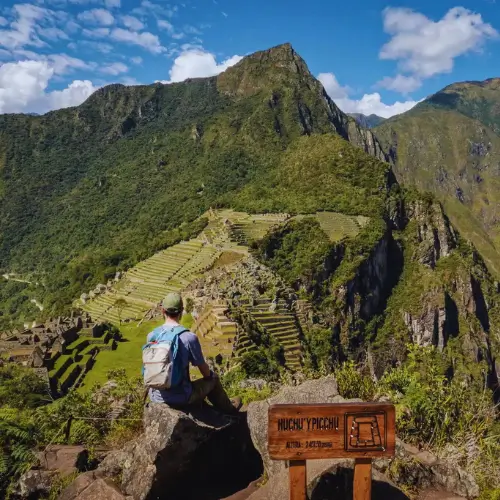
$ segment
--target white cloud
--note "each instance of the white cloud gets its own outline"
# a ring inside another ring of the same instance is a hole
[[[79,105],[85,101],[97,88],[88,80],[74,80],[66,89],[59,91],[53,91],[44,95],[42,102],[45,101],[45,106],[42,106],[42,111],[58,109]]]
[[[112,30],[110,35],[112,39],[116,41],[140,46],[153,53],[160,53],[166,50],[162,46],[157,36],[149,32],[145,32],[139,33],[119,28],[116,28]]]
[[[135,14],[144,15],[150,15],[167,17],[172,18],[178,10],[178,6],[167,7],[154,3],[149,0],[142,0],[140,7],[134,8],[131,12]]]
[[[85,36],[92,38],[102,38],[106,37],[110,35],[110,29],[108,28],[95,28],[93,29],[86,29],[82,30],[82,34]]]
[[[6,26],[8,23],[7,19],[4,17],[0,16],[0,26]]]
[[[137,57],[132,57],[131,60],[132,63],[138,65],[142,64],[143,60],[140,56],[135,56]]]
[[[410,93],[416,90],[421,87],[422,83],[421,79],[417,77],[413,76],[407,76],[399,74],[395,78],[386,77],[379,81],[377,85],[387,89],[406,94]]]
[[[226,19],[228,16],[228,14],[223,11],[221,11],[221,13]]]
[[[77,16],[80,21],[89,23],[90,24],[95,24],[103,26],[108,26],[114,24],[114,18],[112,14],[108,10],[100,8],[96,8],[81,13]]]
[[[39,27],[37,30],[38,33],[41,37],[46,38],[53,41],[56,41],[60,39],[64,40],[68,40],[69,38],[67,34],[62,30],[58,28],[54,27],[50,27],[44,28]]]
[[[157,20],[157,24],[159,29],[163,29],[171,33],[174,31],[174,28],[172,24],[168,21],[164,20]]]
[[[0,66],[0,113],[31,112],[42,113],[52,109],[56,109],[80,104],[96,89],[90,81],[74,81],[65,90],[46,92],[50,80],[55,74],[54,68],[50,66],[49,61],[21,61],[13,63],[7,63]]]
[[[410,73],[421,78],[427,78],[440,73],[448,73],[453,69],[454,59],[472,51],[478,51],[488,39],[498,38],[498,32],[489,24],[484,22],[481,15],[461,7],[456,7],[449,10],[442,19],[436,22],[419,13],[407,8],[386,8],[383,14],[385,31],[392,36],[391,40],[383,46],[380,52],[380,58],[387,60],[398,60],[401,71]]]
[[[115,62],[115,63],[108,64],[101,67],[100,70],[103,73],[113,75],[119,75],[119,74],[128,72],[129,69],[128,66],[123,63],[119,62]]]
[[[10,29],[0,29],[0,46],[9,49],[14,49],[21,48],[27,45],[42,47],[47,44],[41,40],[36,33],[36,27],[38,22],[49,16],[52,11],[29,4],[18,4],[13,6],[13,12],[16,19],[10,25]]]
[[[350,91],[349,87],[344,87],[339,84],[333,73],[322,73],[318,75],[318,79],[323,85],[327,93],[339,108],[346,113],[362,113],[366,115],[375,114],[382,117],[387,118],[407,111],[416,105],[418,101],[409,100],[405,102],[396,102],[390,105],[383,103],[379,93],[366,94],[359,100],[351,99],[349,96]]]
[[[78,50],[78,46],[86,47],[94,51],[100,52],[104,54],[110,54],[115,48],[110,44],[103,42],[98,42],[86,40],[81,40],[76,43],[67,46],[74,50]]]
[[[51,67],[54,69],[54,74],[58,75],[66,73],[70,70],[76,69],[79,70],[87,70],[92,69],[96,66],[94,63],[88,63],[80,59],[69,56],[65,54],[55,54],[47,57]]]
[[[105,5],[108,9],[111,8],[119,8],[121,5],[121,0],[104,0]]]
[[[184,38],[185,34],[181,32],[176,32],[174,26],[168,21],[160,19],[159,20],[158,18],[157,23],[159,29],[166,30],[170,36],[174,39],[179,40],[183,38]]]
[[[131,30],[138,31],[143,29],[144,27],[144,23],[140,21],[140,20],[133,16],[127,15],[121,16],[121,20],[124,26],[131,29]]]
[[[214,54],[200,49],[191,49],[183,52],[175,59],[172,67],[169,73],[170,78],[169,82],[162,82],[164,83],[177,82],[182,81],[188,78],[205,77],[217,75],[240,61],[243,56],[235,55],[218,64],[215,58]]]

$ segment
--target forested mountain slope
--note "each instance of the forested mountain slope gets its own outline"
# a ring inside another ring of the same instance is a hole
[[[308,210],[316,201],[298,201],[293,188],[304,189],[300,181],[302,157],[307,150],[323,158],[348,147],[341,137],[379,158],[384,157],[373,135],[339,110],[290,45],[284,45],[249,56],[218,77],[192,80],[177,84],[128,87],[113,85],[100,89],[79,107],[60,110],[42,116],[0,115],[0,270],[35,276],[45,284],[49,302],[63,304],[80,292],[82,286],[106,279],[118,267],[132,263],[163,247],[171,236],[163,233],[197,217],[213,204],[235,205],[252,210]],[[367,192],[387,184],[387,171],[359,185],[358,196],[351,197],[344,181],[358,176],[357,169],[333,174],[337,197],[328,197],[329,208],[363,212]],[[348,149],[350,159],[370,170],[373,161],[359,151]],[[275,198],[273,188],[284,172],[292,185]],[[267,197],[253,195],[262,189],[267,192]],[[329,133],[321,139],[306,138]]]
[[[500,188],[499,178],[500,166],[500,79],[492,79],[482,82],[467,82],[454,84],[433,95],[408,112],[388,120],[375,128],[374,132],[384,145],[384,150],[394,159],[394,172],[401,183],[434,192],[444,204],[451,219],[463,235],[475,243],[487,261],[491,269],[498,275],[500,271],[500,257],[498,251],[500,240],[499,210]]]

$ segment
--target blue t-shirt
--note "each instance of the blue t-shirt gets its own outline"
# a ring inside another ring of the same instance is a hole
[[[189,362],[194,366],[200,366],[205,362],[200,343],[196,335],[188,331],[184,331],[179,337],[178,351],[177,356],[179,356],[184,375],[182,382],[178,386],[166,390],[150,389],[149,395],[152,402],[164,403],[176,405],[180,405],[187,404],[192,392],[192,387],[189,374]],[[148,334],[147,341],[149,342],[153,335],[165,328],[180,326],[173,323],[167,323],[157,328]]]

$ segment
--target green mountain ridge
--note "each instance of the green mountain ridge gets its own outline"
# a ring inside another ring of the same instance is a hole
[[[44,283],[48,303],[60,309],[93,283],[105,281],[118,269],[128,266],[164,247],[171,237],[169,233],[182,223],[192,221],[212,206],[234,206],[257,211],[322,209],[322,203],[297,199],[292,190],[284,191],[280,200],[274,199],[273,184],[281,180],[278,168],[291,172],[298,167],[293,152],[283,157],[283,151],[300,140],[309,149],[307,136],[326,135],[315,147],[330,147],[327,137],[344,149],[344,138],[360,148],[348,156],[356,163],[374,162],[360,150],[385,160],[380,146],[374,136],[340,111],[288,43],[247,57],[219,76],[166,85],[133,86],[111,85],[98,90],[82,106],[55,111],[42,116],[0,115],[0,271],[35,276]],[[354,174],[346,173],[346,180],[339,174],[337,197],[330,198],[325,209],[364,213],[361,199],[378,180],[361,179],[366,184],[351,201],[349,194]],[[253,197],[260,188],[267,190],[267,197]],[[300,186],[300,178],[292,176],[295,186]],[[300,156],[300,148],[290,149]]]
[[[500,240],[500,230],[497,208],[500,186],[498,179],[500,168],[500,79],[494,78],[481,82],[464,82],[451,85],[420,103],[411,110],[388,120],[374,129],[385,150],[392,160],[396,177],[403,184],[434,193],[444,204],[452,221],[464,236],[473,241],[487,261],[491,270],[498,276],[500,272],[500,255],[498,251]]]
[[[355,119],[362,127],[367,128],[373,128],[382,123],[387,119],[382,117],[375,114],[365,115],[361,113],[348,113],[348,115]]]

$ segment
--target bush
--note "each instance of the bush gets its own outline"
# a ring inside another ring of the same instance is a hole
[[[354,361],[348,361],[350,362],[343,363],[341,367],[335,371],[338,386],[339,394],[346,399],[359,398],[368,401],[372,400],[375,394],[376,387],[374,382],[370,377],[362,375],[356,368]]]

